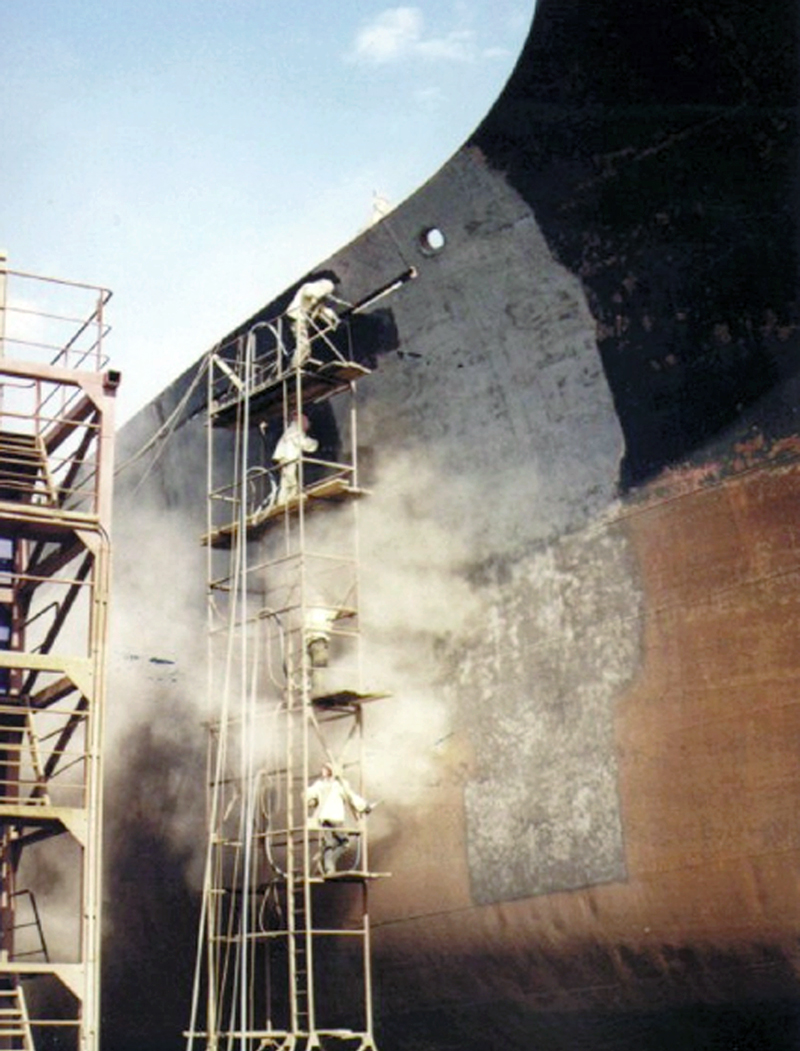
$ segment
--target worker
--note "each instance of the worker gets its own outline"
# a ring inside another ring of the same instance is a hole
[[[318,330],[336,328],[339,322],[338,314],[326,301],[333,294],[334,282],[326,277],[300,285],[286,311],[291,323],[295,338],[295,349],[292,364],[303,365],[310,355],[311,347],[309,332],[309,324]]]
[[[318,828],[322,830],[320,867],[324,875],[331,875],[336,871],[338,862],[350,844],[351,837],[344,827],[349,809],[356,818],[371,811],[371,806],[353,790],[345,779],[334,772],[333,764],[327,762],[322,765],[320,776],[306,789],[305,798],[310,811],[309,826]]]
[[[288,502],[299,495],[299,463],[302,453],[314,453],[318,447],[318,441],[308,435],[309,421],[305,415],[294,413],[290,422],[278,441],[271,457],[280,466],[280,483],[277,498],[279,504]]]
[[[333,624],[341,613],[337,608],[319,604],[308,607],[305,612],[304,623],[304,636],[310,671],[310,685],[312,698],[318,696],[323,692],[323,670],[329,666],[330,642]]]

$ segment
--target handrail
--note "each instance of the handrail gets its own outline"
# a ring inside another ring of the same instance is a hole
[[[34,955],[39,952],[43,954],[45,962],[49,962],[50,958],[38,908],[33,891],[27,888],[24,888],[13,891],[8,897],[14,898],[26,895],[28,896],[34,917],[33,923],[24,924],[16,924],[13,930],[18,930],[24,927],[35,926],[38,932],[40,945],[40,949],[21,954],[17,954],[18,956],[25,955],[27,956]]]
[[[47,357],[46,363],[52,365],[62,364],[74,368],[86,366],[93,371],[101,371],[108,362],[102,352],[103,341],[111,329],[104,316],[104,310],[112,295],[110,290],[100,286],[7,268],[0,261],[0,272],[5,282],[5,299],[0,308],[5,323],[0,329],[0,353],[12,345],[23,357],[26,350],[43,352]],[[31,294],[27,290],[24,298],[14,295],[19,283],[35,283],[40,291],[41,306],[30,303]],[[53,303],[50,288],[64,289],[59,298],[63,301],[65,293],[69,298],[69,304],[62,309]],[[41,322],[42,333],[33,334],[29,329],[32,318]],[[91,294],[91,302],[86,303],[85,294]]]

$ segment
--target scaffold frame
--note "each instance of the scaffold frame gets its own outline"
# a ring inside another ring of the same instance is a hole
[[[357,504],[365,494],[358,479],[356,383],[370,371],[353,353],[347,323],[337,313],[344,304],[328,294],[325,305],[291,309],[271,322],[258,322],[210,354],[208,365],[208,519],[203,541],[207,549],[209,673],[208,843],[190,1027],[186,1034],[188,1051],[200,1042],[211,1051],[235,1045],[245,1051],[267,1049],[375,1049],[368,886],[383,874],[370,871],[364,778],[364,705],[385,695],[363,687]],[[320,827],[309,807],[313,772],[327,768],[349,806],[348,817],[333,827]],[[292,455],[281,455],[291,437]]]

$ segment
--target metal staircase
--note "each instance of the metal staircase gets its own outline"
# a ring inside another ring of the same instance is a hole
[[[119,376],[106,368],[104,307],[111,293],[101,289],[4,270],[8,291],[0,353],[0,938],[0,1049],[44,1047],[96,1051],[99,1035],[101,744],[109,576],[114,396]],[[54,864],[74,896],[75,908],[70,922],[64,921],[63,902],[46,879]],[[44,934],[57,916],[59,950],[49,953]],[[30,341],[31,313],[37,313],[37,342]],[[23,989],[29,991],[30,1017]]]
[[[5,1051],[36,1051],[24,993],[20,983],[0,983],[0,1047]]]
[[[41,435],[2,431],[0,435],[0,500],[54,504],[55,498],[49,472],[46,450]]]

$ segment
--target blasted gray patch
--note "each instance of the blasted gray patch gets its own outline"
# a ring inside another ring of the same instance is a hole
[[[630,682],[638,664],[639,638],[635,625],[640,600],[625,542],[619,533],[592,529],[566,539],[518,564],[502,587],[486,588],[481,629],[460,651],[456,691],[461,714],[468,723],[479,773],[465,788],[468,857],[473,896],[478,903],[487,903],[576,888],[626,877],[613,728],[613,703],[621,688]]]

